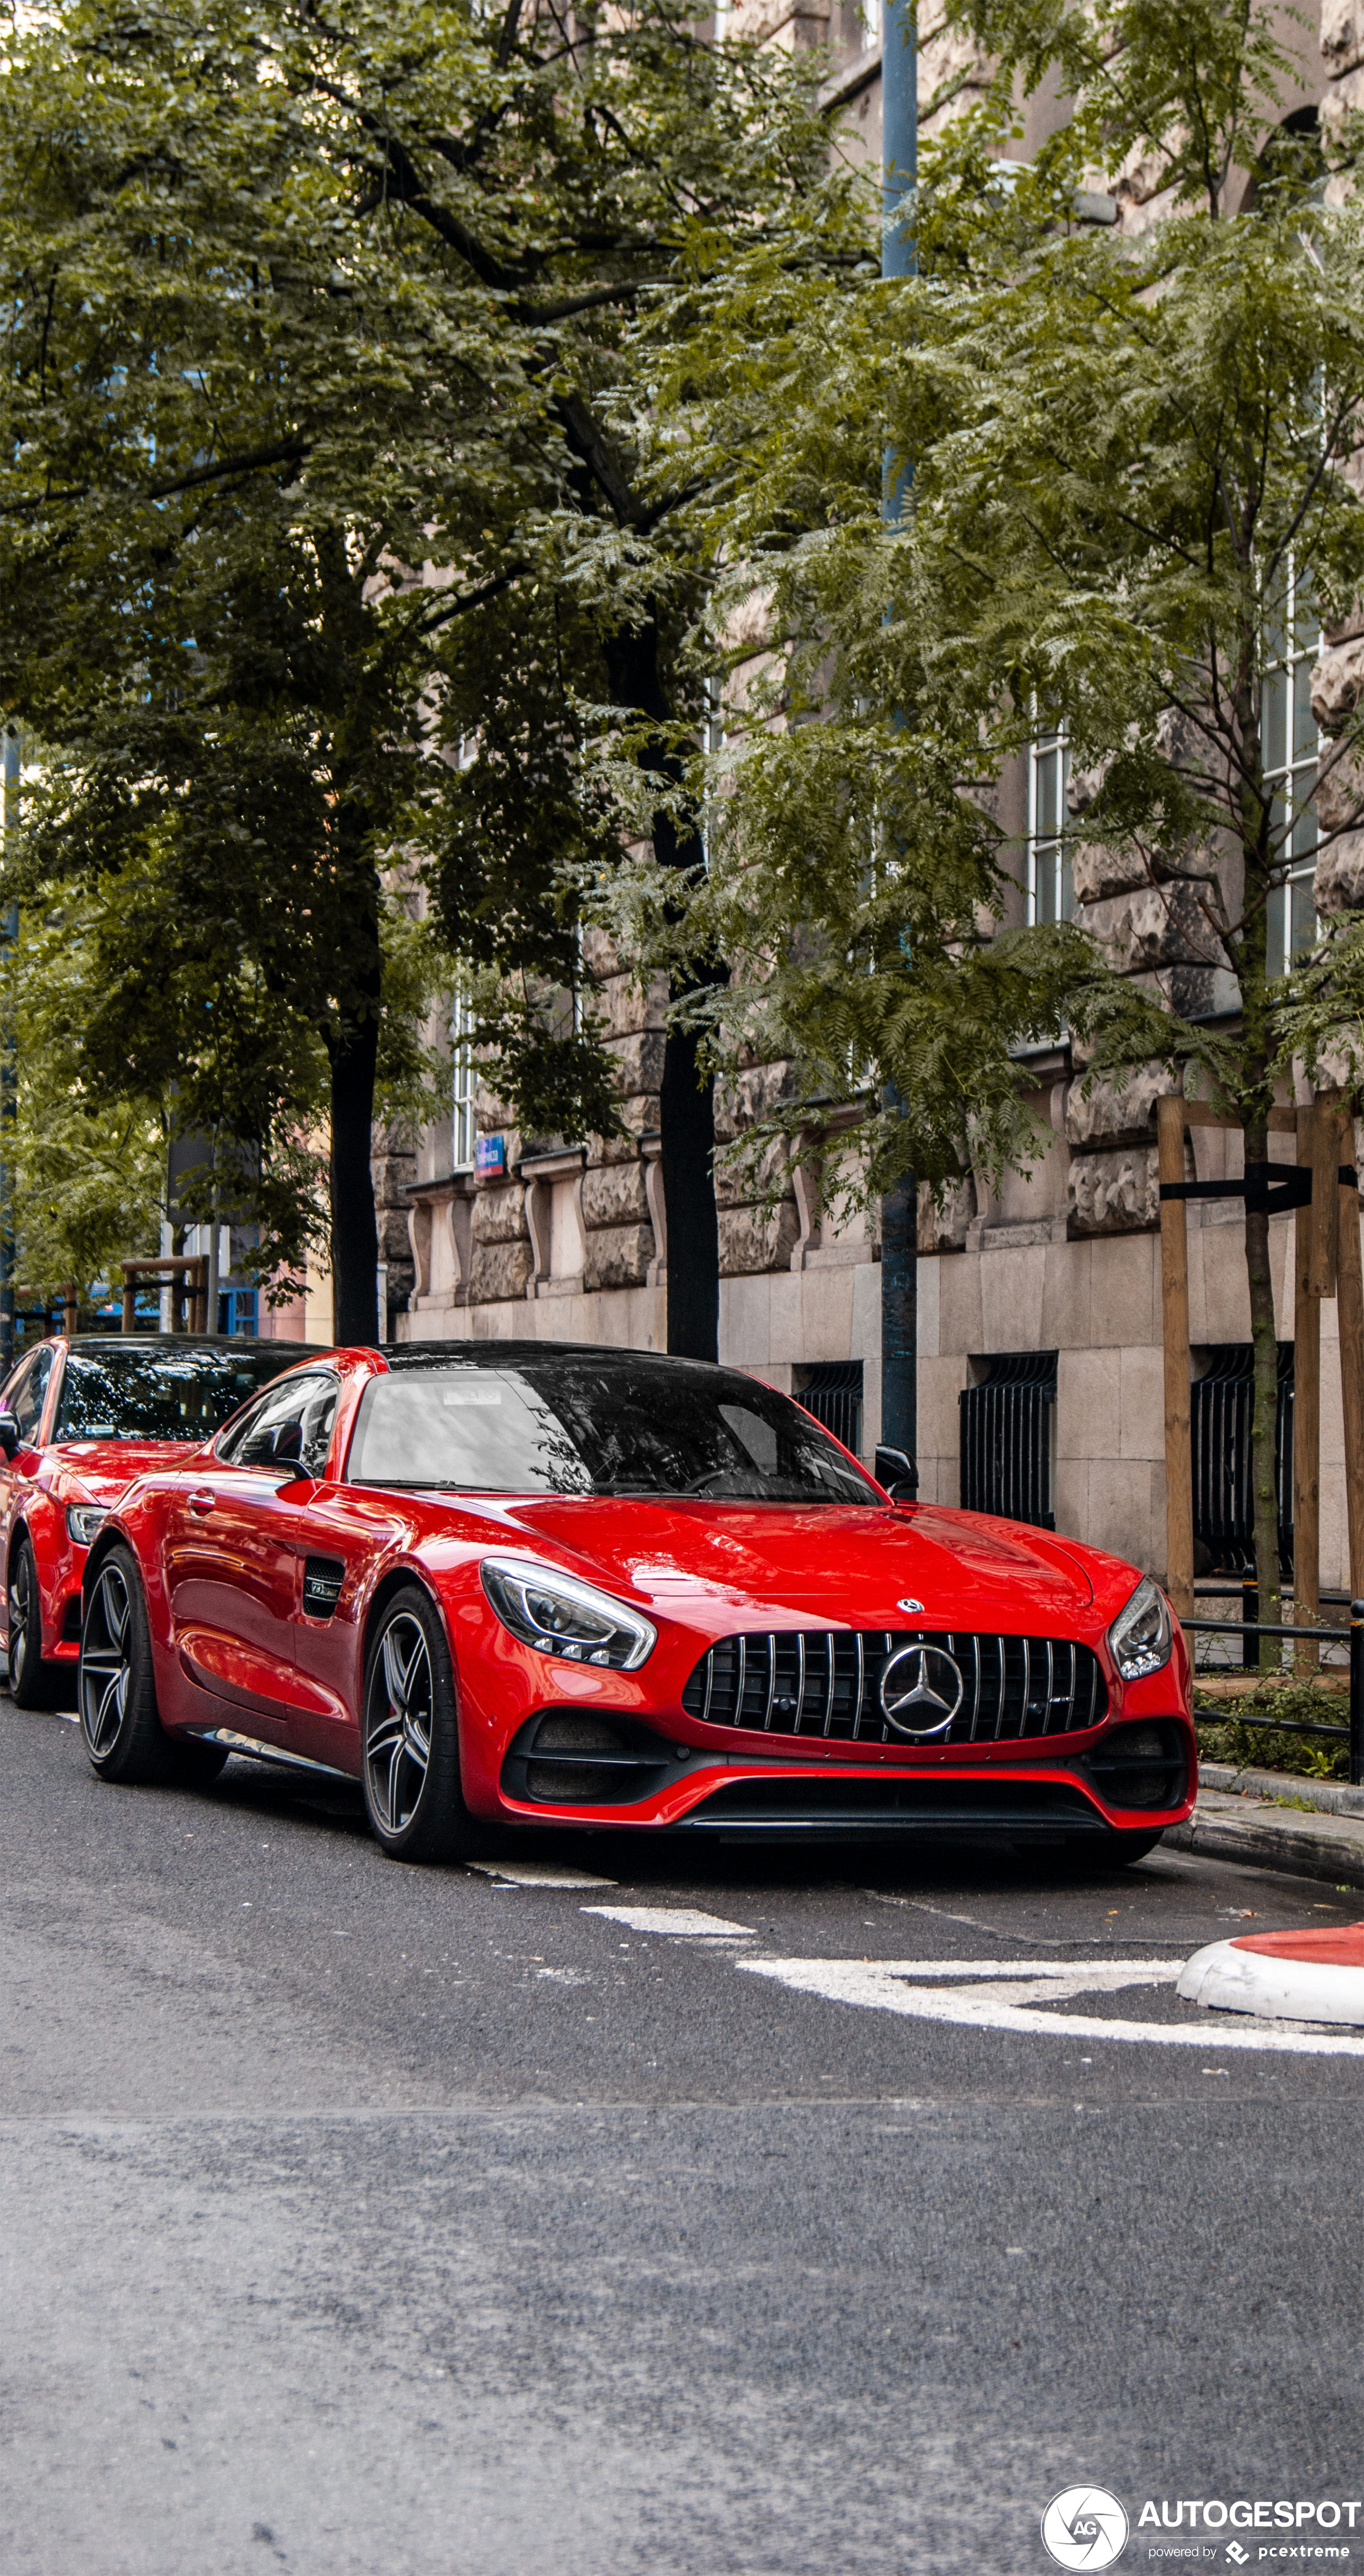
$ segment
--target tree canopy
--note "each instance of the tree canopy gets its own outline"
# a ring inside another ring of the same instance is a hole
[[[762,230],[812,166],[820,133],[809,80],[750,45],[708,46],[662,1],[569,28],[547,10],[355,7],[339,22],[301,0],[140,10],[83,0],[29,21],[0,80],[0,258],[8,317],[0,477],[0,699],[46,749],[51,784],[27,838],[29,885],[136,877],[146,901],[118,905],[127,970],[162,962],[167,921],[214,1034],[204,1049],[188,987],[128,1057],[131,1088],[147,1048],[180,1051],[176,1080],[197,1127],[233,1119],[263,1191],[270,1247],[296,1258],[311,1222],[301,1143],[325,1103],[338,1332],[372,1335],[375,1263],[368,1141],[382,1029],[399,1058],[413,1043],[382,955],[386,891],[417,886],[450,958],[571,986],[581,975],[565,861],[611,850],[613,823],[576,775],[586,706],[618,703],[664,727],[679,713],[668,654],[677,611],[659,587],[666,499],[641,498],[630,434],[649,404],[620,361],[639,301],[666,286],[697,229]],[[608,1067],[589,1010],[565,1048],[499,1021],[527,1123],[610,1123]],[[698,1124],[684,1082],[679,1103],[688,1145]]]
[[[730,990],[709,1005],[719,1052],[752,1046],[793,1059],[796,1092],[753,1131],[752,1152],[840,1087],[865,1090],[869,1188],[910,1167],[944,1185],[969,1157],[986,1171],[1028,1160],[1027,1043],[1069,1029],[1090,1079],[1163,1058],[1242,1121],[1248,1161],[1265,1160],[1267,1109],[1296,1056],[1353,1043],[1363,945],[1358,914],[1342,910],[1285,959],[1285,888],[1305,849],[1340,842],[1364,821],[1359,704],[1339,705],[1318,776],[1289,776],[1266,731],[1293,651],[1356,618],[1364,584],[1361,274],[1364,222],[1350,186],[1328,179],[1315,141],[1276,132],[1273,89],[1289,68],[1270,10],[1151,0],[1077,13],[1041,0],[986,0],[959,13],[1000,66],[993,97],[924,150],[917,203],[918,275],[882,282],[872,265],[827,277],[746,245],[692,297],[697,341],[664,380],[675,444],[692,451],[724,617],[699,649],[729,648],[728,741],[711,762],[713,867],[697,890],[692,935],[730,958]],[[1086,918],[1004,929],[1026,853],[999,824],[998,783],[1044,725],[1068,742],[1073,810],[1064,827]],[[1258,1376],[1257,1527],[1265,1594],[1278,1584],[1273,1494],[1274,1328],[1265,1215],[1247,1207],[1247,1262]],[[1013,81],[1034,90],[1050,72],[1073,91],[1074,115],[1027,167],[1000,161],[1014,131]],[[1077,191],[1117,184],[1124,220],[1107,227],[1076,221]],[[909,498],[894,525],[882,512],[882,473],[905,476]],[[636,908],[658,899],[642,874]]]

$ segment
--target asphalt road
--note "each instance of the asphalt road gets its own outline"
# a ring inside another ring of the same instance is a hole
[[[1169,1973],[1193,1948],[1235,1929],[1355,1919],[1359,1896],[1165,1853],[1113,1878],[1040,1859],[635,1847],[618,1838],[534,1846],[525,1859],[598,1885],[395,1867],[367,1840],[358,1804],[233,1764],[209,1793],[118,1791],[88,1773],[73,1726],[0,1704],[4,2087],[0,2110],[0,2572],[15,2576],[585,2576],[1027,2576],[1048,2566],[1038,2520],[1056,2490],[1095,2480],[1122,2500],[1133,2524],[1124,2570],[1189,2539],[1139,2521],[1145,2500],[1364,2497],[1359,2439],[1364,2042],[1250,2026],[1178,2004]],[[1251,2566],[1281,2531],[1245,2533]],[[1200,2544],[1225,2567],[1224,2529]]]

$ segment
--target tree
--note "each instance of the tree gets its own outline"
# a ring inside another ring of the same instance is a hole
[[[1356,1076],[1362,931],[1347,912],[1284,974],[1271,929],[1312,809],[1275,774],[1262,716],[1293,618],[1331,629],[1354,616],[1364,585],[1364,516],[1358,492],[1364,341],[1360,320],[1361,212],[1345,187],[1324,188],[1314,143],[1275,137],[1269,103],[1289,68],[1267,7],[1228,12],[1210,0],[1114,0],[1080,13],[1039,0],[985,0],[962,16],[999,60],[995,101],[927,151],[920,175],[920,276],[885,289],[872,275],[793,291],[776,256],[740,257],[713,298],[709,351],[675,395],[677,441],[733,461],[708,541],[729,556],[729,597],[762,592],[771,662],[755,703],[760,726],[729,759],[722,882],[704,896],[744,968],[738,1026],[797,1056],[812,1095],[832,1085],[837,1059],[903,1094],[905,1115],[869,1126],[875,1185],[898,1164],[946,1179],[954,1127],[985,1162],[1026,1160],[1018,1039],[1066,1023],[1089,1043],[1089,1080],[1155,1058],[1181,1068],[1242,1122],[1250,1172],[1267,1163],[1267,1111],[1295,1052],[1343,1046]],[[995,935],[1011,853],[990,817],[993,782],[1028,743],[1040,714],[1068,732],[1089,892],[1143,891],[1155,930],[1110,904],[1127,941],[1066,923]],[[1251,1188],[1244,1230],[1256,1373],[1254,1521],[1264,1616],[1278,1615],[1274,1450],[1276,1351],[1263,1192]],[[1362,822],[1359,690],[1337,702],[1315,796],[1324,849]],[[1015,81],[1032,90],[1058,65],[1075,114],[1028,170],[1000,171]],[[1077,187],[1137,168],[1125,226],[1096,232],[1072,221]],[[912,469],[912,504],[895,530],[881,525],[877,462],[888,437],[894,465]]]
[[[16,1278],[48,1296],[70,1285],[82,1304],[99,1278],[111,1278],[119,1254],[154,1240],[165,1188],[167,1135],[163,1103],[155,1097],[113,1093],[89,1062],[85,1033],[99,996],[99,972],[91,921],[70,903],[60,916],[23,918],[15,942],[5,946],[4,1035],[15,1065],[14,1116],[4,1146]]]
[[[572,986],[580,972],[563,857],[605,826],[588,799],[563,848],[557,831],[586,699],[643,714],[657,741],[691,709],[669,663],[671,603],[642,564],[665,511],[644,501],[610,409],[628,317],[699,225],[760,225],[818,146],[810,86],[750,46],[709,49],[663,0],[570,34],[549,10],[390,12],[360,0],[337,22],[303,0],[126,12],[85,0],[28,23],[0,85],[0,251],[9,317],[0,498],[0,699],[53,750],[60,787],[32,863],[45,873],[148,871],[203,944],[209,978],[262,1001],[233,1058],[237,1091],[271,1096],[243,1137],[264,1170],[297,1105],[299,1049],[326,1056],[336,1322],[343,1339],[373,1334],[375,1229],[367,1155],[383,999],[383,869],[400,852],[456,956]],[[670,1038],[664,1116],[683,1345],[701,1329],[687,1313],[688,1206],[701,1210],[693,1263],[706,1272],[707,1101],[686,1030]],[[555,1055],[547,1101],[538,1094],[541,1049],[520,1045],[521,1113],[610,1122],[606,1068],[589,1011]],[[571,521],[607,536],[593,556],[564,542]],[[676,832],[664,798],[657,837]]]

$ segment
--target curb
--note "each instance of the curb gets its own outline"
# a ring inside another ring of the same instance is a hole
[[[1162,1845],[1243,1865],[1328,1882],[1337,1887],[1364,1887],[1364,1817],[1290,1808],[1243,1793],[1233,1795],[1201,1786],[1193,1816],[1183,1824],[1166,1829]]]
[[[1210,2008],[1320,2024],[1360,2026],[1364,2018],[1364,1924],[1337,1930],[1307,1930],[1298,1933],[1234,1938],[1205,1946],[1186,1962],[1176,1985],[1181,1998]]]
[[[1199,1764],[1199,1787],[1232,1794],[1247,1794],[1273,1802],[1284,1802],[1291,1807],[1364,1818],[1364,1787],[1353,1787],[1341,1782],[1311,1779],[1250,1767],[1240,1767],[1204,1761]]]

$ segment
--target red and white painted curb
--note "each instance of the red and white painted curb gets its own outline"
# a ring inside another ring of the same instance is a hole
[[[1243,1936],[1210,1944],[1192,1956],[1179,1975],[1176,1992],[1186,2001],[1262,2017],[1328,2024],[1364,2025],[1364,1922],[1348,1926]]]

